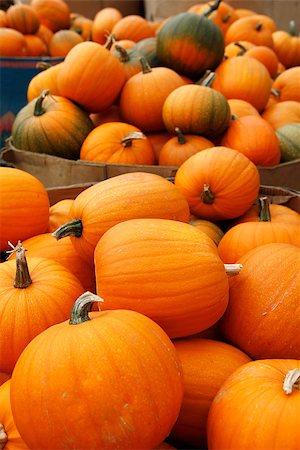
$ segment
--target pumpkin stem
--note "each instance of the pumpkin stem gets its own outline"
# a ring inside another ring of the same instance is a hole
[[[207,17],[215,10],[217,10],[221,2],[221,0],[217,0],[211,5],[209,5],[209,7],[202,15],[206,17]]]
[[[300,390],[300,371],[298,368],[294,368],[296,369],[289,370],[285,377],[283,385],[283,389],[285,393],[286,394],[290,394],[293,392],[293,388],[299,390]]]
[[[214,193],[211,190],[209,185],[205,184],[204,184],[203,188],[203,192],[201,194],[201,199],[204,204],[213,204],[215,197]]]
[[[235,121],[236,120],[238,119],[238,116],[234,114],[231,114],[231,120]]]
[[[142,70],[143,74],[144,74],[152,72],[152,69],[146,58],[142,56],[142,57],[139,58],[139,60],[142,66]]]
[[[38,116],[42,115],[47,111],[43,107],[42,105],[45,98],[46,98],[49,93],[49,89],[45,89],[47,90],[43,90],[41,94],[38,98],[35,103],[34,112],[33,111],[34,116]]]
[[[0,423],[0,450],[4,449],[8,441],[8,437],[3,424]]]
[[[45,61],[40,61],[36,63],[36,68],[40,68],[41,69],[46,70],[52,67],[53,66],[49,63]]]
[[[280,90],[272,88],[270,92],[270,93],[276,97],[278,99],[280,96]]]
[[[238,275],[243,267],[241,264],[224,264],[225,271],[228,277],[230,277]]]
[[[52,237],[53,236],[58,240],[65,237],[70,236],[81,237],[82,233],[82,221],[79,219],[73,219],[73,220],[66,223],[62,225],[52,233]]]
[[[28,266],[25,254],[26,249],[23,246],[20,239],[15,247],[9,242],[9,244],[13,250],[6,252],[10,254],[9,256],[14,253],[16,254],[16,272],[15,276],[14,287],[22,289],[27,288],[32,282],[29,272]]]
[[[177,133],[178,143],[181,144],[185,144],[186,142],[186,138],[184,134],[182,132],[177,126],[175,129],[176,135]]]
[[[295,20],[290,20],[289,25],[289,34],[292,36],[297,36],[297,31],[296,24]]]
[[[121,62],[128,62],[130,59],[129,55],[126,49],[118,44],[115,44],[115,48],[116,50],[119,54],[118,58],[120,61]]]
[[[270,203],[269,198],[265,196],[263,197],[259,197],[259,204],[260,208],[259,215],[259,221],[262,222],[271,222]]]
[[[121,143],[125,148],[128,147],[132,146],[132,141],[136,139],[138,140],[142,139],[146,139],[146,136],[141,132],[129,132],[123,139],[122,137]]]
[[[227,14],[222,17],[222,19],[221,19],[223,23],[225,23],[229,20],[232,15],[232,12],[228,12]]]
[[[107,31],[105,35],[106,39],[106,41],[103,46],[108,50],[110,50],[112,46],[116,41],[115,36],[114,34],[110,33]]]
[[[234,42],[234,45],[240,48],[240,50],[237,54],[237,56],[241,56],[245,54],[247,50],[246,47],[239,42]]]
[[[207,69],[204,74],[195,84],[208,87],[211,87],[211,85],[217,74],[209,69]]]
[[[263,22],[259,22],[255,27],[256,32],[257,31],[261,31],[261,30],[263,26]]]
[[[91,320],[88,313],[91,309],[93,303],[98,302],[103,302],[103,299],[96,295],[88,291],[80,296],[75,302],[72,308],[69,321],[69,325],[75,325]]]

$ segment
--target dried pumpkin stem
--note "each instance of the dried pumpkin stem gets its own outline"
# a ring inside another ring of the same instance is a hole
[[[263,26],[263,22],[260,22],[256,25],[255,30],[257,31],[261,31],[261,30]]]
[[[203,188],[203,192],[201,194],[201,199],[204,204],[213,204],[215,197],[214,193],[211,190],[209,185],[205,184],[204,184]]]
[[[295,20],[290,20],[289,24],[289,28],[288,31],[291,36],[297,36],[298,32],[297,34],[297,29]]]
[[[216,77],[217,76],[215,72],[214,72],[209,69],[207,69],[204,74],[195,84],[202,86],[209,87],[211,87],[212,82],[213,82]]]
[[[139,58],[140,63],[141,63],[143,75],[144,74],[152,72],[152,69],[146,58],[142,56],[142,57]]]
[[[132,142],[133,140],[137,140],[146,139],[146,136],[141,132],[130,132],[132,133],[128,133],[123,139],[122,137],[121,143],[124,147],[128,147],[132,146]]]
[[[259,204],[260,208],[259,215],[259,221],[262,222],[271,222],[270,203],[268,197],[264,196],[259,198]]]
[[[182,132],[177,126],[175,129],[175,131],[178,139],[178,143],[181,144],[185,144],[186,142],[186,138],[184,134]]]
[[[289,371],[288,372],[285,377],[283,385],[283,389],[286,394],[290,394],[294,391],[292,390],[295,389],[300,390],[300,369],[296,368]]]
[[[72,308],[70,316],[69,325],[75,325],[91,320],[88,314],[94,302],[103,302],[102,298],[88,291],[80,296],[75,302]]]
[[[119,53],[119,57],[118,59],[122,62],[128,62],[130,59],[129,55],[126,49],[118,44],[115,44],[115,48],[118,53]]]
[[[58,240],[65,237],[70,236],[81,237],[83,228],[82,225],[82,221],[79,219],[73,219],[73,220],[62,225],[56,230],[52,233],[52,237],[53,236]]]
[[[27,288],[32,282],[30,275],[26,258],[25,253],[26,249],[25,249],[22,244],[20,240],[15,247],[10,243],[9,243],[13,249],[7,253],[11,254],[16,253],[16,272],[15,276],[14,287],[22,289]]]
[[[4,449],[8,441],[8,437],[3,424],[0,423],[0,450]]]
[[[235,276],[239,274],[243,267],[241,264],[224,264],[225,271],[228,277],[230,277]]]
[[[221,2],[221,0],[217,0],[211,5],[209,5],[209,7],[202,15],[206,17],[207,17],[215,10],[217,10]]]
[[[47,90],[43,90],[41,94],[38,98],[35,103],[34,112],[33,111],[34,116],[38,116],[43,115],[46,111],[44,107],[43,108],[43,103],[44,99],[48,96],[49,92],[48,88]]]

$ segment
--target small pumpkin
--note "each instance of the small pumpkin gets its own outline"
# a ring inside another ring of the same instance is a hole
[[[96,42],[103,45],[106,41],[108,36],[112,31],[115,24],[123,17],[121,12],[118,8],[114,7],[104,7],[99,10],[96,14],[93,20],[92,31],[92,41]]]
[[[175,184],[187,200],[192,214],[199,218],[215,221],[228,219],[237,217],[244,213],[250,208],[257,198],[259,190],[259,173],[257,167],[244,155],[236,150],[221,146],[206,149],[192,156],[181,165],[178,169],[175,176]]]
[[[218,245],[220,241],[224,234],[224,233],[220,227],[220,226],[210,221],[202,219],[198,219],[198,218],[192,215],[191,216],[189,223],[194,226],[198,229],[202,231],[210,237],[216,245]]]
[[[231,115],[238,117],[240,117],[246,115],[254,115],[259,116],[259,114],[256,108],[248,102],[244,100],[240,99],[228,99],[228,103],[230,107],[231,113]]]
[[[92,304],[103,300],[90,293],[85,293],[76,300],[70,315],[70,320],[55,325],[41,333],[29,344],[17,362],[11,382],[11,406],[16,425],[29,448],[63,448],[66,442],[72,442],[73,447],[84,449],[103,448],[112,450],[116,448],[128,449],[155,448],[167,437],[178,415],[183,395],[182,369],[173,344],[164,331],[150,319],[134,311],[119,310],[88,313]],[[67,407],[67,414],[61,414]],[[145,419],[148,424],[145,431]],[[145,375],[151,373],[151,377]]]
[[[249,41],[256,45],[263,45],[272,48],[273,44],[272,32],[269,25],[269,20],[264,15],[254,14],[256,15],[247,16],[239,19],[233,22],[227,30],[225,36],[225,41],[226,45],[232,42],[243,40]]]
[[[299,384],[300,368],[299,360],[287,359],[266,359],[262,361],[254,361],[244,364],[228,377],[213,400],[208,417],[208,448],[213,450],[224,449],[232,450],[238,448],[248,450],[255,448],[271,448],[275,450],[286,448],[297,448],[299,443],[299,434],[297,422],[297,412],[300,406]],[[287,435],[284,430],[287,426],[290,431]],[[244,395],[247,391],[247,401]]]
[[[124,39],[128,39],[138,42],[142,40],[147,38],[154,37],[155,33],[153,29],[145,18],[139,15],[135,14],[129,14],[122,18],[116,22],[112,29],[112,33],[117,40]]]
[[[278,30],[273,33],[273,48],[277,55],[279,60],[285,67],[287,69],[298,66],[300,65],[300,38],[296,31],[295,26],[295,21],[291,21],[289,27],[289,31],[282,30]]]
[[[34,99],[40,96],[45,89],[49,91],[50,94],[56,96],[60,96],[60,94],[57,85],[57,74],[60,69],[62,62],[57,62],[59,63],[53,65],[49,64],[50,65],[41,63],[37,67],[42,69],[38,74],[31,78],[27,88],[27,99],[29,103]]]
[[[8,26],[24,34],[35,34],[40,26],[40,20],[38,15],[35,10],[31,5],[18,3],[12,5],[8,8],[6,12],[6,16],[8,21]]]
[[[87,113],[74,103],[66,98],[61,96],[51,96],[48,90],[44,90],[40,96],[34,99],[20,110],[16,116],[11,133],[13,146],[19,149],[37,153],[41,152],[69,159],[76,159],[79,157],[81,145],[86,137],[93,128],[93,125]]]
[[[75,31],[71,29],[65,30],[60,30],[54,33],[49,42],[48,47],[50,56],[55,57],[65,57],[72,48],[79,43],[83,42],[83,38]]]
[[[36,57],[46,55],[48,54],[48,49],[46,44],[45,43],[39,36],[30,34],[25,34],[24,36],[26,43],[26,48],[27,48],[26,52],[26,56],[31,57]]]
[[[0,57],[22,57],[26,56],[27,50],[26,42],[25,37],[22,33],[14,29],[4,27],[0,27]]]

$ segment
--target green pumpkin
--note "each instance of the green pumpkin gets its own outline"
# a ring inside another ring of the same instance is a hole
[[[22,108],[17,114],[12,127],[11,138],[12,145],[18,149],[38,153],[43,153],[74,160],[79,159],[81,145],[94,126],[87,112],[82,109],[70,100],[64,97],[50,95],[49,91],[45,89],[39,97],[34,99]]]
[[[286,162],[295,160],[300,158],[300,123],[289,123],[280,127],[275,130],[279,143],[281,155],[281,162]]]
[[[183,12],[170,18],[159,31],[157,37],[157,56],[160,63],[194,80],[198,79],[202,75],[209,69],[213,70],[220,64],[224,56],[225,44],[223,34],[219,27],[205,16],[190,12]]]
[[[157,38],[155,37],[149,37],[151,38],[146,38],[141,40],[135,44],[132,48],[137,50],[142,53],[143,57],[144,56],[151,67],[155,67],[159,66],[159,64],[157,56]]]

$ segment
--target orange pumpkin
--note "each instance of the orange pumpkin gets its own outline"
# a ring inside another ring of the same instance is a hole
[[[263,45],[272,48],[273,44],[272,32],[268,23],[264,20],[264,16],[256,14],[256,15],[247,16],[247,17],[240,18],[232,23],[228,29],[225,35],[225,41],[226,45],[232,42],[243,40],[249,41],[256,45]]]
[[[182,369],[173,344],[160,327],[148,318],[133,311],[118,310],[88,313],[91,304],[102,299],[87,292],[75,302],[69,321],[62,322],[44,331],[29,344],[16,365],[11,382],[11,406],[16,425],[29,448],[63,448],[66,442],[71,442],[75,448],[88,449],[94,448],[117,449],[154,449],[167,437],[178,415],[183,395]],[[145,419],[148,425],[145,431]],[[145,375],[150,372],[151,377]]]
[[[171,338],[191,335],[208,328],[219,320],[225,311],[228,299],[227,295],[228,283],[225,267],[221,262],[215,245],[209,237],[189,224],[177,221],[163,219],[141,218],[122,222],[112,227],[99,239],[94,252],[97,294],[105,298],[104,309],[128,309],[137,311],[151,318],[161,326]]]
[[[48,232],[52,232],[56,230],[59,226],[65,223],[71,218],[70,215],[70,210],[72,205],[74,201],[73,199],[64,199],[62,200],[57,202],[51,206],[50,205],[49,214],[49,223]]]
[[[155,155],[155,163],[158,164],[159,154],[162,147],[173,135],[165,130],[158,132],[153,132],[145,133],[151,144]]]
[[[56,96],[60,96],[60,94],[57,85],[57,75],[62,63],[63,62],[52,65],[48,65],[40,64],[39,66],[42,70],[30,80],[27,89],[27,98],[28,102],[29,102],[36,98],[40,96],[45,89],[49,90],[50,94]]]
[[[175,185],[182,193],[187,200],[191,211],[196,217],[211,220],[222,220],[237,217],[246,212],[256,200],[259,189],[259,174],[255,165],[245,156],[241,153],[233,149],[221,146],[204,150],[192,156],[181,165],[178,169],[175,178]]]
[[[12,5],[7,9],[6,14],[8,22],[8,26],[24,34],[32,34],[36,33],[40,25],[40,20],[34,8],[30,5],[19,3],[17,3]]]
[[[1,9],[0,10],[0,25],[1,29],[3,27],[8,27],[8,19],[6,13],[7,12]]]
[[[157,131],[165,129],[162,112],[164,103],[169,94],[177,88],[186,84],[182,78],[173,70],[166,67],[157,67],[151,68],[144,57],[141,57],[142,71],[137,73],[127,80],[121,92],[120,99],[120,108],[121,114],[126,122],[136,126],[144,132]]]
[[[83,39],[76,31],[69,29],[65,30],[60,30],[54,33],[49,42],[48,47],[50,56],[55,57],[65,57],[72,48],[76,45],[84,41]]]
[[[235,56],[227,59],[222,62],[215,71],[216,75],[211,86],[216,90],[220,92],[228,99],[233,98],[245,100],[252,104],[259,112],[263,111],[268,101],[271,89],[272,80],[266,67],[259,61],[255,58]]]
[[[244,51],[254,47],[256,45],[248,41],[243,41],[239,40],[241,41],[235,41],[230,43],[225,46],[224,58],[226,59],[235,56],[240,56]]]
[[[68,29],[70,25],[70,8],[67,2],[63,0],[31,0],[30,5],[36,12],[40,20],[40,23],[48,27],[51,31],[55,32],[61,29]]]
[[[223,135],[221,141],[221,145],[235,149],[247,156],[254,164],[265,167],[272,166],[280,163],[280,151],[279,142],[275,132],[271,125],[263,118],[257,115],[246,115],[232,120],[229,126]]]
[[[52,234],[58,239],[70,235],[75,248],[87,259],[92,261],[96,244],[102,235],[112,226],[122,221],[142,217],[156,217],[176,220],[185,222],[189,222],[189,208],[186,200],[176,186],[171,182],[156,174],[143,172],[133,172],[116,176],[97,183],[80,193],[75,199],[70,212],[72,221],[65,224]]]
[[[232,450],[237,448],[250,450],[254,448],[275,449],[295,449],[299,446],[298,411],[300,407],[299,383],[300,367],[299,360],[283,359],[268,359],[263,361],[253,361],[242,366],[229,376],[222,386],[213,401],[208,415],[208,448],[214,450],[225,449]],[[284,430],[287,426],[290,431],[287,435]],[[244,402],[240,399],[244,396]]]
[[[265,109],[262,113],[262,118],[270,124],[274,130],[286,124],[291,123],[295,123],[300,122],[300,106],[298,101],[294,100],[284,100],[286,101],[277,102]]]
[[[220,1],[216,10],[212,8],[210,3],[198,4],[194,5],[187,10],[193,12],[197,14],[201,14],[206,13],[206,16],[216,24],[222,31],[225,34],[230,25],[240,17],[235,13],[235,9],[228,3],[224,1]],[[207,14],[207,10],[208,12],[211,8],[211,12]]]
[[[38,257],[25,257],[25,249],[19,242],[15,248],[16,260],[10,260],[3,262],[0,266],[0,307],[1,311],[0,318],[1,333],[0,346],[0,370],[8,373],[12,373],[17,360],[28,343],[38,334],[53,324],[61,322],[67,318],[74,300],[74,296],[80,296],[84,290],[78,279],[70,271],[60,264],[52,260]]]
[[[150,142],[144,134],[139,129],[132,125],[122,122],[113,122],[100,125],[92,130],[86,138],[81,146],[80,155],[81,160],[128,164],[140,164],[145,165],[154,164],[155,160],[155,156]]]
[[[170,437],[177,441],[194,448],[201,449],[207,448],[207,434],[206,430],[208,413],[212,402],[219,389],[228,377],[237,369],[251,360],[244,352],[227,343],[195,337],[196,338],[178,339],[174,341],[174,345],[182,365],[183,370],[184,388],[184,396],[180,412],[177,420],[172,430]]]
[[[26,40],[24,35],[18,31],[14,29],[4,27],[0,27],[0,57],[22,57],[26,56],[27,50]]]
[[[45,43],[39,36],[30,34],[25,34],[24,36],[26,43],[27,50],[26,51],[26,56],[32,57],[36,57],[46,55],[48,54],[48,49],[46,44]]]
[[[273,38],[273,46],[274,50],[277,55],[279,60],[285,67],[287,69],[298,66],[300,65],[300,38],[294,29],[292,24],[289,31],[281,30],[275,31],[272,36]]]
[[[244,351],[254,359],[275,358],[291,358],[300,359],[299,336],[300,317],[299,313],[300,250],[297,246],[286,243],[269,243],[252,249],[242,256],[238,261],[243,267],[238,276],[229,279],[230,285],[229,303],[220,323],[224,339]]]
[[[231,114],[234,116],[239,117],[247,115],[254,115],[259,116],[259,114],[256,108],[248,102],[244,100],[240,99],[228,99],[229,107],[230,105]]]
[[[40,24],[39,28],[36,33],[36,35],[40,37],[45,43],[47,46],[48,47],[49,42],[54,33],[47,27],[45,25],[41,24]]]
[[[104,7],[99,10],[96,14],[93,20],[92,31],[92,40],[100,44],[105,44],[108,36],[112,31],[115,24],[123,17],[121,12],[117,8],[113,7]]]
[[[287,243],[296,245],[300,248],[300,240],[298,231],[300,224],[300,220],[291,221],[277,220],[273,221],[270,211],[268,197],[260,197],[260,212],[258,221],[244,221],[233,226],[225,233],[220,242],[218,248],[219,254],[224,263],[235,263],[244,255],[249,251],[261,245],[277,242]]]
[[[121,18],[112,28],[112,33],[117,40],[125,39],[129,39],[135,42],[138,42],[143,39],[155,36],[155,32],[146,19],[139,15],[132,14]]]
[[[62,95],[72,100],[80,105],[90,113],[94,113],[102,111],[110,107],[116,99],[125,81],[125,75],[123,67],[121,63],[109,50],[95,42],[90,42],[86,41],[78,44],[72,48],[66,56],[57,78],[57,82],[58,88]],[[84,72],[81,67],[85,68]]]
[[[0,386],[0,402],[1,406],[0,411],[0,448],[7,450],[29,450],[27,446],[21,437],[16,427],[12,413],[11,409],[10,396],[10,389],[11,381],[10,379]]]
[[[300,102],[299,78],[300,76],[300,68],[298,65],[297,67],[293,67],[285,70],[275,79],[272,85],[272,90],[275,90],[277,92],[279,101],[283,101],[292,100]]]
[[[210,221],[205,220],[196,218],[193,214],[191,217],[189,223],[194,226],[198,229],[202,231],[210,237],[216,245],[218,245],[222,237],[223,237],[224,233],[220,227],[216,224]]]
[[[278,68],[278,58],[274,50],[269,47],[265,46],[260,46],[258,45],[246,50],[245,54],[246,56],[255,58],[264,64],[273,80],[276,77]]]
[[[187,134],[183,134],[177,126],[175,129],[177,136],[170,138],[162,147],[159,154],[159,165],[175,166],[179,166],[187,159],[194,154],[207,148],[214,147],[213,143],[207,139],[201,136]]]
[[[42,183],[34,176],[20,169],[5,167],[0,167],[0,206],[1,228],[0,246],[1,252],[8,250],[9,246],[8,241],[15,245],[19,241],[47,231],[49,219],[49,200],[47,192]]]
[[[83,41],[90,40],[91,40],[92,34],[93,20],[88,18],[84,16],[79,16],[74,18],[71,22],[70,30],[77,32],[79,34]]]

